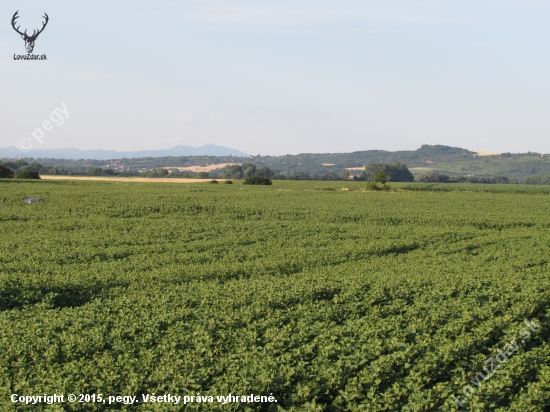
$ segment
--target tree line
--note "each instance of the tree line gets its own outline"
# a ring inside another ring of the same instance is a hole
[[[313,174],[303,171],[286,171],[274,170],[264,166],[259,167],[251,162],[245,162],[239,165],[229,165],[222,169],[209,172],[200,172],[172,170],[170,171],[164,168],[157,168],[145,171],[129,170],[114,170],[108,167],[82,167],[71,169],[53,165],[44,165],[35,161],[31,162],[21,159],[11,161],[0,161],[0,178],[37,178],[41,175],[94,176],[104,176],[166,178],[191,178],[204,179],[213,178],[236,179],[246,179],[252,177],[261,177],[274,180],[308,180],[331,181],[345,181],[349,180],[375,182],[377,174],[379,183],[383,173],[384,181],[391,182],[459,183],[512,184],[550,185],[550,175],[534,174],[521,179],[511,178],[504,176],[451,176],[435,172],[431,172],[414,176],[405,164],[399,162],[391,164],[377,163],[367,164],[360,173],[347,170],[341,172],[331,171],[320,174]]]

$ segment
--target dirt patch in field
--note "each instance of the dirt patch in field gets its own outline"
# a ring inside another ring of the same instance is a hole
[[[213,179],[196,179],[174,178],[153,178],[131,177],[99,177],[77,176],[44,175],[40,175],[42,180],[61,180],[84,181],[106,181],[115,182],[158,183],[202,183],[209,182]],[[215,179],[219,181],[229,180],[231,179]]]

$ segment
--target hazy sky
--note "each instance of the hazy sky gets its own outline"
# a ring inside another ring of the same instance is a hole
[[[63,101],[70,115],[63,124],[44,132],[43,145],[35,141],[34,148],[63,148],[132,150],[168,148],[178,144],[196,146],[211,143],[230,147],[254,154],[281,154],[307,152],[343,152],[373,149],[397,150],[414,149],[425,143],[453,145],[479,151],[503,152],[550,151],[550,1],[504,0],[419,1],[279,0],[70,1],[1,0],[0,7],[0,147],[16,146],[20,139],[29,137]],[[44,11],[51,17],[48,25],[36,42],[34,54],[47,54],[47,61],[14,61],[14,54],[26,54],[24,43],[9,22],[18,9],[21,29],[39,29]]]

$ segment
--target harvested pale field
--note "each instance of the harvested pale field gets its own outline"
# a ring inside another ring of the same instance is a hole
[[[428,171],[433,171],[434,169],[430,167],[412,167],[408,169],[410,170],[408,171],[415,172],[421,172],[425,171],[430,172]]]
[[[211,181],[213,179],[196,179],[174,178],[154,178],[132,177],[108,177],[74,176],[48,175],[41,175],[41,180],[63,180],[96,181],[125,182],[144,183],[202,183]],[[214,179],[219,181],[230,180],[232,179]]]
[[[488,156],[499,155],[502,153],[486,152],[477,152],[475,153],[479,156]]]
[[[345,168],[345,170],[355,171],[362,170],[360,171],[365,170],[365,167],[364,166],[360,167],[353,167]]]
[[[189,171],[198,172],[208,172],[226,167],[227,166],[236,165],[240,165],[240,163],[223,163],[219,164],[214,164],[203,166],[197,166],[175,167],[171,166],[165,167],[163,167],[163,169],[170,170]]]

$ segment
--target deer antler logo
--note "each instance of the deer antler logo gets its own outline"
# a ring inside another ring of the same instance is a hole
[[[43,22],[43,26],[39,31],[34,30],[32,35],[30,36],[27,35],[27,30],[24,32],[19,31],[19,26],[15,28],[16,20],[19,17],[17,12],[13,15],[12,22],[12,26],[17,33],[21,35],[21,36],[25,42],[25,46],[28,54],[32,53],[34,48],[35,42],[40,33],[44,30],[49,20],[48,14],[44,13],[45,22]]]

